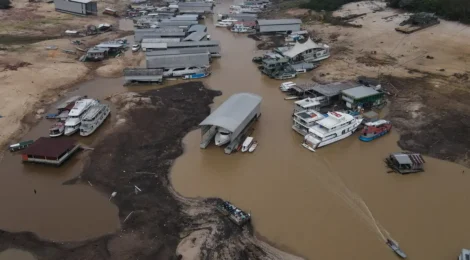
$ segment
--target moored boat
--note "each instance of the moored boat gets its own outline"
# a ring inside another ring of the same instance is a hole
[[[184,79],[197,79],[204,78],[210,75],[210,73],[209,72],[205,72],[203,73],[196,73],[188,75],[186,75],[185,74]]]
[[[356,118],[346,113],[340,112],[328,112],[327,117],[316,122],[316,123],[313,127],[309,128],[308,134],[305,137],[302,145],[309,150],[314,152],[316,149],[341,140],[349,136],[358,129],[357,128],[361,123],[363,119]]]
[[[255,140],[251,146],[250,146],[248,151],[251,153],[254,152],[254,151],[257,147],[258,146],[258,142],[256,141]]]
[[[231,137],[231,132],[221,127],[219,127],[215,136],[215,142],[216,146],[221,146],[228,143],[230,141]]]
[[[52,137],[56,137],[60,136],[64,133],[65,127],[64,123],[62,122],[58,122],[54,124],[53,124],[49,130],[49,136]]]
[[[69,113],[68,116],[67,120],[65,122],[65,126],[64,135],[70,136],[71,135],[78,131],[79,131],[82,117],[83,117],[86,112],[90,107],[100,103],[96,100],[92,99],[84,99],[82,100],[76,101],[75,105],[74,106]]]
[[[390,239],[387,239],[386,242],[387,245],[399,256],[404,259],[408,256],[399,248],[399,247],[398,243]]]
[[[247,152],[252,144],[253,142],[253,137],[247,137],[243,143],[241,150],[241,152]]]
[[[380,120],[372,122],[367,122],[361,134],[359,137],[360,141],[368,142],[380,137],[390,132],[392,125],[390,121],[384,120]]]
[[[104,121],[109,115],[110,113],[110,107],[106,104],[97,104],[90,107],[90,109],[84,114],[80,127],[80,135],[83,136],[88,136],[92,134]]]
[[[29,141],[25,141],[10,145],[9,148],[10,152],[13,152],[25,149],[26,148],[35,142],[33,141],[35,140],[27,140]]]

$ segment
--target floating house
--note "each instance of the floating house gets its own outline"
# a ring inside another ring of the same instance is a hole
[[[210,56],[208,52],[204,51],[205,52],[188,54],[175,53],[167,52],[157,56],[155,55],[146,57],[146,64],[147,68],[159,68],[164,69],[175,68],[198,67],[206,67],[210,65]]]
[[[51,138],[41,137],[26,149],[22,153],[22,161],[25,162],[41,163],[45,164],[60,165],[71,156],[79,149],[79,145],[71,138],[63,137],[65,138]]]
[[[86,55],[86,59],[92,61],[101,61],[107,58],[108,56],[109,49],[108,48],[104,48],[94,47],[88,50]]]
[[[324,96],[326,99],[323,104],[326,106],[331,104],[336,101],[340,100],[340,96],[342,91],[345,90],[360,86],[360,84],[355,82],[349,81],[345,81],[343,82],[336,82],[328,84],[322,85],[321,84],[317,84],[311,88],[312,93],[317,96]]]
[[[124,76],[126,82],[152,82],[161,83],[163,80],[163,70],[161,69],[156,69],[136,68],[125,68],[123,72]]]
[[[359,107],[367,109],[371,109],[373,107],[380,106],[385,103],[384,96],[384,92],[380,92],[371,87],[361,86],[341,91],[342,96],[342,100],[346,101],[346,106],[349,108],[355,109]]]
[[[415,173],[424,171],[423,167],[425,162],[423,158],[420,154],[408,153],[393,153],[385,159],[387,166],[398,173],[403,174]]]
[[[301,24],[301,20],[299,19],[280,19],[270,20],[260,19],[256,21],[257,27],[256,25],[257,32],[262,33],[274,33],[281,32],[290,33],[296,31],[300,31]]]
[[[293,63],[302,62],[302,61],[307,62],[318,62],[322,60],[326,59],[330,57],[330,47],[325,44],[318,44],[314,42],[309,38],[305,43],[296,42],[295,45],[290,49],[282,52],[283,56],[288,57]]]
[[[198,2],[180,2],[179,1],[178,6],[179,13],[184,14],[197,14],[212,13],[213,11],[214,4],[212,3]]]
[[[140,42],[145,38],[182,38],[186,36],[186,34],[183,29],[179,28],[161,28],[157,29],[136,29],[135,32],[134,38],[135,42]]]
[[[55,10],[59,12],[67,13],[72,14],[83,16],[90,15],[97,15],[98,10],[96,1],[88,0],[54,0]]]

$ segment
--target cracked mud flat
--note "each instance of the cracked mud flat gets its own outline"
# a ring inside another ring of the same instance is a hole
[[[118,193],[111,201],[118,206],[122,229],[118,232],[87,241],[58,243],[42,240],[34,234],[29,232],[12,233],[0,230],[0,251],[13,248],[31,252],[38,260],[45,259],[193,259],[300,259],[277,250],[254,237],[251,224],[241,228],[226,218],[216,213],[215,205],[219,199],[213,198],[202,200],[184,198],[175,193],[170,184],[168,176],[173,160],[183,153],[182,138],[199,124],[210,112],[209,104],[220,92],[206,89],[201,82],[190,82],[147,92],[142,94],[126,93],[111,97],[111,101],[119,107],[115,130],[104,138],[91,154],[82,174],[77,178],[66,182],[65,185],[87,184],[92,183],[94,187],[106,194]],[[134,185],[143,190],[136,195]]]

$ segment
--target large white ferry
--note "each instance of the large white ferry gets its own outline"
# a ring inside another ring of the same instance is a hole
[[[329,112],[327,117],[316,122],[314,126],[309,129],[308,134],[304,137],[303,146],[311,151],[315,151],[315,149],[319,148],[338,141],[343,139],[351,135],[357,128],[361,123],[363,119],[358,119],[348,114],[341,112]]]
[[[65,128],[64,135],[70,136],[79,130],[82,118],[87,110],[92,106],[100,103],[96,100],[92,99],[83,99],[78,101],[77,101],[74,106],[69,113],[68,116],[67,120],[65,122]]]
[[[307,135],[309,133],[309,129],[315,125],[318,121],[325,118],[322,114],[314,110],[307,110],[299,112],[298,112],[294,114],[293,119],[293,123],[292,128],[297,132],[303,136]]]
[[[108,105],[104,104],[98,104],[91,107],[90,108],[84,115],[80,126],[80,135],[83,136],[88,136],[92,134],[104,121],[109,115],[110,113],[110,109]]]

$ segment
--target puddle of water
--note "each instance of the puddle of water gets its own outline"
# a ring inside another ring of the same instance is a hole
[[[0,260],[36,260],[36,258],[30,253],[29,252],[17,249],[8,249],[0,253]]]

